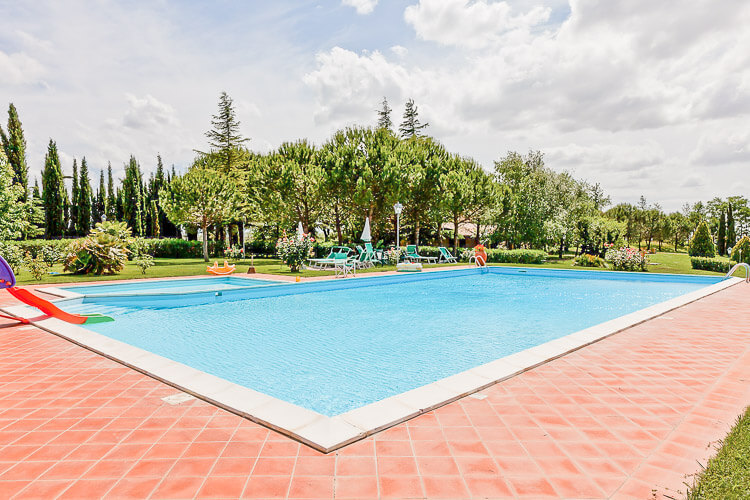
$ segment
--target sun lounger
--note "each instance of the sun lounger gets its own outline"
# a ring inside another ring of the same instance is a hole
[[[440,256],[438,262],[440,263],[444,262],[453,263],[457,263],[457,258],[453,256],[452,255],[448,250],[446,247],[438,247],[438,248],[440,252]]]
[[[438,262],[436,257],[421,256],[417,253],[417,249],[416,245],[407,245],[405,256],[406,259],[418,262],[424,261],[428,263],[434,263]]]

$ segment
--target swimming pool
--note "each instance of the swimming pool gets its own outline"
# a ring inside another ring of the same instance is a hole
[[[92,285],[83,285],[60,288],[61,290],[87,296],[104,295],[137,295],[192,292],[199,291],[219,291],[279,283],[274,281],[239,277],[206,277],[200,278],[136,281],[123,283],[104,283]]]
[[[70,312],[98,312],[115,317],[115,322],[86,326],[98,333],[329,417],[336,416],[633,312],[719,282],[715,277],[573,271],[529,270],[514,268],[491,268],[485,272],[474,269],[258,287],[214,289],[185,295],[167,294],[157,300],[136,295],[87,296],[81,301],[62,306]],[[68,287],[77,292],[100,291],[98,287]]]

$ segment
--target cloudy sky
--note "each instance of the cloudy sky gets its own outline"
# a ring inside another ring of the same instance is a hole
[[[319,144],[342,125],[374,125],[375,111],[384,95],[391,102],[397,124],[407,98],[415,99],[422,120],[430,123],[429,131],[452,151],[474,157],[489,168],[508,151],[543,150],[549,166],[601,184],[615,201],[635,201],[641,194],[669,209],[678,209],[684,201],[750,193],[750,2],[743,0],[627,0],[468,0],[190,1],[44,1],[0,0],[0,119],[4,124],[7,102],[14,102],[20,113],[29,146],[28,157],[32,178],[40,173],[49,137],[56,141],[68,170],[74,157],[86,156],[95,173],[110,160],[118,173],[132,152],[146,171],[154,168],[156,153],[179,169],[189,164],[196,149],[206,148],[204,136],[222,90],[234,98],[243,131],[254,150],[267,151],[285,141],[305,137]]]

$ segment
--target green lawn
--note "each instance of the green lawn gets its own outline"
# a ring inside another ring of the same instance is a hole
[[[41,281],[36,281],[26,269],[18,273],[17,280],[20,285],[39,283],[71,283],[87,281],[95,281],[199,275],[206,274],[206,263],[197,258],[179,259],[156,258],[154,267],[148,269],[145,275],[130,261],[119,275],[98,276],[65,274],[60,264],[52,269],[59,274],[45,276]],[[649,256],[649,261],[655,264],[647,266],[650,272],[712,275],[720,275],[720,273],[692,269],[689,256],[683,253],[662,252]],[[304,271],[292,274],[287,267],[281,265],[279,259],[258,258],[253,261],[258,273],[301,276],[305,277],[331,275],[332,271]],[[546,263],[538,265],[528,264],[522,266],[543,268],[566,269],[605,270],[601,268],[579,268],[572,265],[572,255],[566,255],[562,260],[551,256]],[[395,266],[378,266],[373,268],[358,271],[358,273],[395,270]],[[232,261],[237,264],[238,273],[244,273],[250,265],[250,260]],[[490,264],[501,266],[519,266],[519,264]],[[439,267],[447,264],[428,265],[425,267]],[[743,271],[738,271],[737,276],[744,277]]]
[[[750,406],[738,420],[735,426],[724,440],[722,446],[715,457],[710,460],[706,469],[696,478],[696,483],[688,490],[687,500],[703,500],[716,499],[737,500],[750,498]]]

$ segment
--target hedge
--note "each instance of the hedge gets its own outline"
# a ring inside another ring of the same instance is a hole
[[[519,249],[510,250],[498,249],[487,249],[488,258],[488,262],[493,263],[511,263],[534,264],[541,264],[545,262],[547,256],[547,252],[541,250]]]
[[[705,270],[722,273],[727,273],[735,262],[731,262],[719,259],[700,257],[693,257],[691,260],[691,264],[693,269]]]

